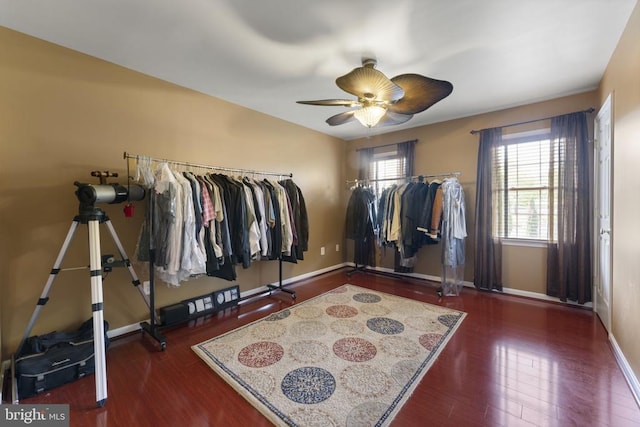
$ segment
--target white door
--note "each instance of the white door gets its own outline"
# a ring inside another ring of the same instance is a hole
[[[612,109],[611,100],[612,96],[610,93],[597,115],[594,123],[595,145],[595,190],[596,196],[594,221],[596,238],[595,252],[594,279],[595,297],[594,308],[606,329],[610,333],[611,270],[611,236],[612,232],[611,221],[611,157],[613,132],[612,131]]]

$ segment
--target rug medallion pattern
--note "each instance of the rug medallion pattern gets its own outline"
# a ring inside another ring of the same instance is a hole
[[[388,425],[462,321],[466,313],[351,285],[344,286],[192,347],[207,364],[276,425],[303,426],[381,426]]]

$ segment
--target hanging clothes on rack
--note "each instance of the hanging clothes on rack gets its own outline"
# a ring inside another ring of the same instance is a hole
[[[197,234],[201,246],[204,246],[206,255],[206,275],[223,278],[227,280],[232,280],[236,278],[232,257],[231,238],[229,226],[229,212],[224,197],[222,188],[215,181],[211,175],[194,175],[197,181],[201,183],[201,198],[194,198],[195,203],[202,203],[202,227]]]
[[[425,182],[423,177],[418,177],[417,183],[412,181],[385,189],[381,195],[380,210],[378,216],[382,218],[379,222],[382,226],[379,242],[384,247],[394,247],[394,271],[400,273],[411,273],[417,261],[417,253],[424,244],[436,243],[424,240],[424,234],[417,228],[421,226],[421,219],[426,205],[431,206],[433,201],[429,197],[429,184]]]
[[[255,207],[255,212],[257,224],[259,231],[259,253],[255,254],[255,259],[260,259],[268,255],[269,246],[268,241],[269,237],[267,224],[265,200],[264,192],[260,184],[249,178],[245,177],[242,182],[249,187],[252,194]]]
[[[278,259],[279,263],[278,285],[267,284],[264,293],[280,290],[296,298],[296,292],[283,287],[282,272],[283,252],[292,253],[283,244],[282,234],[281,209],[276,191],[287,197],[284,187],[277,183],[245,177],[236,179],[210,171],[221,171],[255,175],[276,176],[293,175],[194,164],[129,154],[125,152],[124,157],[129,171],[129,159],[136,161],[136,171],[133,180],[148,189],[148,214],[142,226],[136,252],[137,260],[149,262],[149,274],[150,290],[149,299],[150,321],[140,323],[141,328],[160,343],[162,349],[166,349],[166,339],[159,331],[160,325],[156,322],[155,299],[155,280],[156,272],[170,285],[178,286],[182,280],[205,274],[230,280],[236,280],[235,265],[240,262],[246,269],[253,261]],[[309,224],[302,191],[293,182],[285,184],[297,193],[296,203],[286,202],[284,209],[298,208],[299,212],[285,214],[295,222],[300,217],[300,224],[295,223],[296,235],[292,227],[291,245],[296,242],[296,259],[302,259],[302,252],[308,249]]]
[[[393,193],[397,187],[394,183],[390,186],[383,189],[378,201],[376,223],[376,227],[378,230],[378,238],[377,242],[379,247],[386,247],[389,243],[388,237],[389,221],[388,211],[394,209],[391,205]]]
[[[460,294],[463,284],[465,257],[465,250],[466,226],[464,192],[462,187],[456,178],[447,178],[442,184],[442,267],[442,282],[443,294],[451,296]]]
[[[155,193],[154,222],[153,228],[155,232],[152,237],[155,243],[156,250],[156,260],[155,264],[158,277],[165,282],[178,286],[179,282],[178,272],[180,264],[180,255],[182,228],[182,199],[181,188],[167,164],[162,164],[156,172],[154,189]]]
[[[373,204],[377,210],[374,227],[377,239],[376,243],[383,248],[392,247],[394,251],[394,271],[400,273],[411,273],[417,261],[417,255],[420,248],[425,245],[431,245],[439,243],[441,239],[443,210],[442,178],[459,176],[458,172],[444,174],[430,175],[421,175],[397,178],[408,182],[400,184],[393,184],[382,190],[380,196]],[[366,219],[354,217],[348,208],[347,217],[359,222],[346,227],[349,232],[366,226]],[[359,194],[354,191],[363,185],[356,186],[350,200],[351,207],[353,198]],[[426,178],[433,178],[429,183]]]
[[[422,212],[427,201],[429,184],[425,182],[423,177],[419,176],[417,182],[408,184],[406,189],[402,196],[401,203],[401,230],[398,253],[394,270],[397,272],[412,272],[417,260],[417,253],[424,243],[423,234],[418,229]]]
[[[417,230],[422,232],[422,241],[423,245],[438,243],[440,238],[439,233],[441,219],[442,201],[441,180],[433,180],[428,184],[428,188],[421,214],[417,226]]]
[[[198,233],[202,226],[202,210],[199,202],[195,199],[202,195],[202,189],[199,183],[195,180],[188,179],[187,173],[182,174],[178,172],[174,171],[174,175],[178,183],[182,185],[183,212],[182,217],[183,228],[182,233],[182,253],[178,278],[180,279],[202,275],[206,273],[206,253],[198,242]],[[196,207],[197,205],[198,215],[196,215]]]
[[[423,234],[416,228],[419,226],[422,212],[427,201],[429,186],[421,176],[416,183],[412,183],[408,189],[403,195],[402,202],[402,221],[401,228],[402,246],[405,258],[414,257],[423,244]]]
[[[290,206],[291,222],[293,231],[294,230],[290,256],[283,256],[283,260],[287,262],[295,263],[299,260],[305,259],[303,253],[308,250],[309,224],[306,207],[306,204],[301,189],[290,179],[279,181],[279,183],[286,191]]]
[[[268,243],[269,250],[268,259],[273,260],[277,259],[280,257],[282,245],[282,231],[283,227],[282,223],[280,205],[275,187],[270,181],[264,179],[263,183],[265,192],[265,199],[268,203],[269,207],[268,212],[268,222],[270,229],[270,239]]]
[[[149,188],[153,205],[153,223],[151,228],[145,223],[139,239],[137,255],[139,260],[148,260],[148,255],[144,253],[145,240],[151,239],[156,250],[154,266],[158,277],[169,285],[178,286],[182,282],[191,278],[206,275],[232,281],[237,278],[235,267],[249,268],[253,262],[261,260],[281,260],[289,262],[296,262],[303,259],[303,252],[308,250],[309,223],[304,198],[300,189],[291,179],[278,181],[266,179],[256,180],[247,176],[238,178],[220,173],[204,173],[178,170],[184,166],[176,166],[166,161],[158,161],[154,168],[149,162],[138,162],[136,176],[140,183]],[[153,236],[147,233],[152,228]]]
[[[375,247],[377,235],[377,230],[376,226],[377,222],[376,215],[375,194],[371,188],[367,186],[357,185],[353,189],[348,203],[346,217],[346,238],[354,241],[354,262],[356,270],[360,266],[375,266]]]

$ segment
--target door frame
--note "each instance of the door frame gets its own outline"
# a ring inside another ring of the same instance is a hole
[[[611,334],[611,319],[612,287],[613,271],[612,267],[613,255],[613,146],[614,142],[613,121],[613,91],[607,97],[598,111],[594,120],[594,178],[593,233],[593,286],[592,290],[593,298],[593,310],[600,319],[608,334]],[[609,132],[610,146],[609,159],[610,163],[609,168],[609,215],[609,249],[608,254],[602,254],[600,248],[600,192],[603,190],[600,187],[599,146],[598,142],[599,136],[599,129],[598,122],[601,114],[606,108],[609,112]],[[606,313],[606,319],[603,319],[598,311],[598,285],[601,280],[600,261],[600,256],[606,256],[609,258],[608,291],[608,305]]]

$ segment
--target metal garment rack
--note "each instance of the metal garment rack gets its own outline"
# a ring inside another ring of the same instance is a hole
[[[351,186],[352,189],[359,185],[367,185],[372,182],[395,181],[402,180],[409,181],[418,180],[420,181],[426,178],[446,178],[453,177],[457,178],[462,173],[457,171],[455,172],[451,172],[436,174],[424,174],[409,176],[403,176],[390,178],[370,179],[361,179],[347,180],[346,184]],[[354,267],[346,273],[349,276],[354,273],[359,272],[367,272],[367,265],[358,265],[354,260]],[[355,252],[354,257],[355,259]]]
[[[461,172],[447,172],[449,173],[431,174],[425,174],[409,176],[402,176],[389,178],[371,179],[361,179],[347,180],[346,183],[355,185],[362,184],[367,184],[373,182],[393,181],[404,180],[411,180],[429,178],[436,178],[457,177],[461,175]]]
[[[236,168],[222,167],[175,160],[163,159],[142,155],[138,155],[124,152],[124,158],[127,162],[127,170],[129,170],[129,159],[137,161],[144,160],[159,164],[164,163],[194,169],[216,171],[231,172],[243,174],[269,176],[277,176],[281,179],[285,177],[292,178],[293,173],[280,173]],[[156,322],[155,307],[155,280],[154,276],[155,250],[152,243],[152,230],[150,230],[149,269],[150,295],[149,294],[150,321],[140,323],[141,329],[147,333],[159,342],[162,350],[166,350],[166,338],[159,331],[160,325]],[[283,288],[282,271],[282,254],[278,257],[279,267],[279,274],[278,285],[267,284],[265,291],[254,294],[240,300],[258,297],[267,293],[270,295],[274,291],[280,290],[291,295],[292,299],[296,298],[295,292],[289,289]],[[149,225],[152,226],[153,211],[153,207],[150,196],[147,210]],[[132,179],[129,175],[128,180]]]

